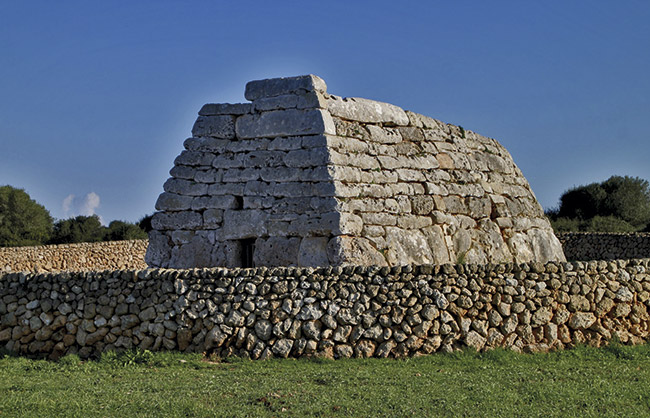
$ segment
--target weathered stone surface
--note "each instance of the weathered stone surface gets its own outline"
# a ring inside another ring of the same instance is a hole
[[[215,116],[199,116],[192,129],[192,135],[196,137],[209,137],[225,139],[231,139],[235,138],[235,117],[228,115],[217,115]]]
[[[268,138],[285,136],[315,135],[322,134],[336,134],[333,122],[329,114],[320,109],[308,110],[289,109],[285,110],[270,111],[259,114],[244,115],[238,118],[236,124],[236,128],[237,136],[242,139],[251,138]]]
[[[328,103],[328,110],[332,115],[348,120],[371,123],[391,123],[396,125],[405,126],[409,124],[409,120],[404,111],[399,107],[386,103],[360,98],[342,98],[335,96],[330,96]]]
[[[329,265],[329,261],[327,253],[328,242],[328,238],[324,237],[305,237],[300,241],[300,245],[298,251],[298,265],[302,266],[323,267]]]
[[[199,115],[204,116],[227,115],[240,115],[252,112],[251,111],[251,103],[240,103],[236,104],[222,103],[220,104],[205,104],[199,112]]]
[[[336,236],[328,242],[327,252],[329,262],[334,265],[370,265],[383,266],[388,265],[385,257],[373,246],[369,240],[362,238],[356,238],[345,236]]]
[[[585,329],[590,327],[596,320],[596,318],[594,314],[590,312],[576,312],[571,315],[568,323],[569,327],[573,329]]]
[[[326,84],[320,77],[313,75],[269,79],[252,81],[246,84],[245,93],[244,95],[247,100],[254,101],[261,98],[278,96],[313,91],[322,93],[326,93]]]

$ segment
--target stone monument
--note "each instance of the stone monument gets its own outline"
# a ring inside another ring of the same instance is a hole
[[[149,266],[169,268],[287,266],[402,265],[415,264],[529,262],[565,261],[562,249],[528,183],[505,148],[494,139],[385,103],[359,98],[341,98],[327,93],[325,81],[315,75],[253,81],[246,84],[245,97],[250,104],[204,104],[181,154],[176,159],[156,205],[146,260]]]

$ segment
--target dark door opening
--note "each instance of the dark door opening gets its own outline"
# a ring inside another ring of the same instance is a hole
[[[244,268],[250,268],[254,267],[253,257],[254,255],[255,241],[256,240],[253,238],[240,240],[241,250],[241,266]]]

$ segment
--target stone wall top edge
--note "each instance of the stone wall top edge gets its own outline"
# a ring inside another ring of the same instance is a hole
[[[166,277],[170,275],[174,278],[189,279],[197,276],[202,278],[272,276],[286,277],[319,276],[347,276],[351,275],[372,276],[392,276],[404,274],[421,275],[444,275],[463,274],[468,275],[489,272],[496,272],[501,274],[522,272],[543,273],[562,273],[591,268],[603,263],[608,265],[614,263],[620,268],[630,266],[643,266],[650,267],[650,258],[630,258],[632,259],[595,260],[539,263],[541,262],[485,264],[449,264],[427,265],[406,265],[389,267],[356,265],[321,267],[271,267],[237,268],[216,267],[210,268],[177,269],[157,268],[116,270],[67,271],[34,273],[30,272],[12,272],[0,274],[0,283],[7,278],[11,279],[30,280],[37,278],[41,278],[61,276],[72,277],[82,276],[89,278],[100,276],[118,278],[129,281],[147,280],[153,277]]]
[[[142,243],[146,243],[149,239],[137,239],[135,240],[104,241],[98,242],[86,242],[78,243],[56,244],[33,246],[4,247],[0,247],[0,252],[5,251],[9,252],[14,251],[32,251],[47,249],[52,249],[77,248],[96,247],[107,246],[105,247]]]
[[[645,237],[650,237],[650,232],[589,232],[578,231],[574,232],[557,232],[554,234],[558,237],[583,236],[619,236],[630,237],[634,236]]]

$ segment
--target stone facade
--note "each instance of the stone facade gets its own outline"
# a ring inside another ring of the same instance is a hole
[[[131,240],[125,241],[68,244],[24,247],[8,247],[0,248],[0,272],[32,272],[87,271],[133,269],[142,269],[148,267],[144,261],[148,240]]]
[[[246,85],[245,97],[251,104],[207,104],[201,109],[190,138],[184,142],[185,150],[177,157],[156,207],[146,261],[150,266],[175,268],[212,267],[367,265],[390,266],[416,264],[528,262],[565,261],[561,247],[528,184],[507,151],[493,139],[384,103],[358,98],[343,98],[328,94],[324,80],[311,76],[253,81]]]
[[[215,353],[223,357],[234,355],[253,358],[316,356],[333,357],[401,357],[473,347],[478,350],[504,347],[519,351],[540,351],[569,347],[582,343],[598,346],[616,338],[627,344],[646,343],[650,334],[650,259],[561,263],[546,263],[383,267],[269,268],[239,269],[145,270],[35,274],[12,273],[0,276],[0,346],[17,353],[54,358],[74,352],[85,358],[108,350],[141,349]]]
[[[646,258],[650,258],[650,233],[603,233],[583,232],[559,233],[558,237],[562,245],[566,258],[570,260],[604,260],[623,259]]]

